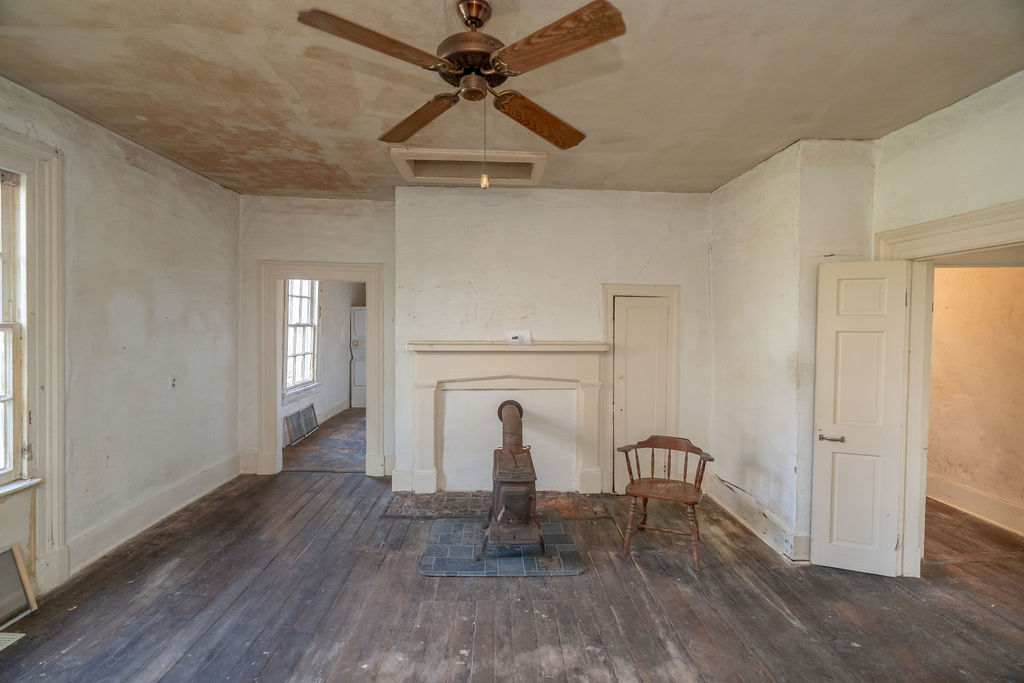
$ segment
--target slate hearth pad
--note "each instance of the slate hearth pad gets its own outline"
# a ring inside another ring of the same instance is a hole
[[[481,527],[485,518],[449,518],[434,520],[431,526],[425,551],[420,562],[420,573],[427,576],[481,576],[560,576],[581,574],[584,570],[581,556],[564,520],[557,518],[539,518],[545,544],[545,553],[541,554],[539,545],[510,546],[489,544],[480,562],[474,561],[474,557],[483,540],[484,531]]]

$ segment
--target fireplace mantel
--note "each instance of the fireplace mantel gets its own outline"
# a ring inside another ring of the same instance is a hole
[[[528,345],[511,345],[501,341],[408,341],[406,347],[414,356],[413,383],[413,419],[414,447],[412,472],[395,472],[394,487],[424,493],[438,491],[441,450],[440,435],[443,392],[464,389],[571,389],[576,391],[576,438],[575,469],[577,490],[584,493],[600,492],[602,482],[598,444],[601,377],[601,358],[612,348],[609,343],[589,341],[538,342]]]
[[[436,352],[476,353],[481,352],[586,353],[600,353],[610,350],[611,345],[607,343],[591,341],[569,342],[537,342],[527,345],[512,345],[502,341],[411,341],[407,343],[407,350],[419,353]]]

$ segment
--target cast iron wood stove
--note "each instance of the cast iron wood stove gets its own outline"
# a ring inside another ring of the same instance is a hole
[[[522,447],[522,406],[514,400],[506,400],[498,406],[498,415],[503,427],[502,448],[494,450],[492,479],[493,483],[492,502],[482,545],[475,558],[479,562],[489,542],[500,545],[539,545],[543,554],[544,542],[536,515],[536,475],[529,446]]]

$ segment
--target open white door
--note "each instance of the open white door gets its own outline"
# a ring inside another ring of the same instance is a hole
[[[901,562],[900,532],[904,477],[907,381],[909,264],[904,261],[821,264],[819,271],[815,396],[815,434],[813,464],[811,563],[890,576],[900,574]]]

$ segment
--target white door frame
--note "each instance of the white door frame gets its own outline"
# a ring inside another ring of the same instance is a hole
[[[875,239],[874,260],[912,260],[910,315],[910,348],[906,434],[907,438],[903,521],[902,525],[903,549],[902,575],[919,576],[924,543],[931,349],[932,306],[934,283],[934,265],[931,260],[940,256],[1024,244],[1024,199],[954,216],[878,233]]]
[[[275,474],[282,470],[281,429],[277,409],[280,398],[280,333],[277,316],[279,298],[276,294],[276,283],[281,280],[294,279],[358,282],[366,285],[367,337],[366,473],[370,476],[382,476],[386,473],[383,449],[383,388],[384,366],[383,303],[383,264],[374,264],[292,261],[260,261],[258,265],[258,330],[257,347],[258,369],[258,407],[257,424],[259,443],[256,474]]]
[[[604,353],[601,360],[601,390],[600,407],[601,415],[599,439],[600,466],[602,474],[602,492],[612,492],[615,450],[618,444],[613,444],[613,422],[614,416],[612,403],[614,387],[613,365],[614,351],[614,300],[615,296],[665,297],[669,300],[668,347],[668,380],[666,409],[667,415],[666,428],[672,434],[676,434],[678,427],[679,386],[679,334],[680,318],[679,313],[680,285],[602,284],[602,309],[604,342],[609,345],[609,350]]]

